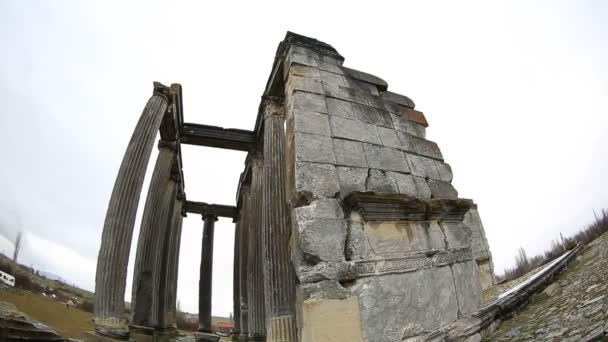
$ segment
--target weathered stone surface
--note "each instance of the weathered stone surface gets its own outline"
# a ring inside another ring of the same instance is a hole
[[[288,80],[286,87],[288,94],[292,93],[296,91],[300,91],[317,94],[323,95],[324,93],[322,83],[319,78],[306,77],[291,75]]]
[[[393,171],[404,172],[408,173],[410,169],[404,155],[404,153],[399,150],[378,145],[368,144],[363,144],[363,146],[368,164],[372,168]]]
[[[345,299],[350,296],[350,291],[341,286],[339,282],[330,280],[326,280],[315,283],[309,284],[303,284],[301,287],[302,296],[304,300],[311,299],[335,299],[339,300],[341,299]]]
[[[331,135],[328,116],[325,114],[314,113],[314,112],[299,111],[294,113],[295,131],[298,132],[315,134],[327,136]]]
[[[337,163],[339,165],[362,167],[367,167],[367,163],[363,149],[362,143],[355,141],[339,139],[333,139],[333,146]]]
[[[363,342],[359,305],[357,297],[351,297],[339,300],[319,299],[310,299],[303,302],[303,318],[304,324],[302,330],[302,342],[329,342],[336,341]]]
[[[348,279],[352,278],[349,262],[344,261],[338,262],[320,262],[312,266],[293,257],[294,264],[296,267],[296,273],[297,277],[301,283],[313,283],[325,280],[331,280]]]
[[[316,66],[304,65],[300,65],[296,64],[290,66],[288,70],[288,76],[295,76],[308,78],[316,80],[320,80],[320,70]]]
[[[340,190],[335,166],[327,164],[321,164],[306,162],[296,162],[296,193],[300,196],[304,196],[308,198],[330,197],[334,197]]]
[[[400,255],[405,255],[412,252],[418,252],[432,250],[441,250],[445,248],[444,240],[444,236],[439,226],[436,222],[366,222],[364,225],[364,231],[371,247],[375,254],[380,257],[388,257]]]
[[[289,98],[290,108],[290,112],[300,111],[304,111],[322,113],[327,113],[327,106],[325,102],[325,97],[322,95],[315,94],[304,92],[296,92]]]
[[[443,157],[439,148],[436,143],[431,141],[416,137],[407,133],[403,133],[408,136],[410,143],[411,148],[412,146],[412,151],[420,155],[440,160],[443,160]]]
[[[342,67],[343,73],[351,78],[373,85],[378,89],[376,90],[385,91],[388,87],[388,83],[382,79],[376,76],[360,71],[346,67]]]
[[[344,244],[346,239],[347,227],[346,221],[342,219],[315,219],[317,220],[298,221],[297,225],[298,233],[298,238],[300,245],[300,249],[303,254],[304,259],[311,263],[316,263],[322,261],[337,261],[344,260]]]
[[[495,282],[494,277],[493,267],[491,259],[481,261],[477,260],[479,278],[480,282],[481,290],[483,291],[493,286]]]
[[[331,72],[326,71],[321,69],[320,74],[320,79],[325,83],[326,83],[339,86],[347,86],[347,83],[345,79],[342,75]]]
[[[455,284],[456,292],[458,298],[459,314],[460,317],[466,316],[474,312],[479,308],[481,300],[481,291],[479,283],[479,278],[477,272],[477,266],[474,260],[464,262],[456,263],[451,266]]]
[[[413,175],[425,178],[427,177],[431,179],[447,182],[451,182],[452,178],[452,174],[451,169],[448,164],[432,159],[408,153],[406,153],[407,159],[409,163],[410,168]]]
[[[356,120],[348,119],[337,116],[330,116],[330,125],[333,137],[335,137],[371,143],[379,145],[381,144],[381,142],[375,125],[367,124]]]
[[[419,324],[424,330],[428,331],[454,321],[457,317],[458,305],[452,274],[450,267],[438,267],[440,268],[425,269],[409,273],[393,274],[357,280],[351,290],[359,295],[361,318],[363,323],[364,338],[370,342],[400,341],[408,324],[413,323]]]
[[[336,159],[334,155],[333,146],[331,137],[320,135],[296,132],[295,137],[296,161],[306,161],[310,162],[334,164],[336,163]]]
[[[345,251],[347,260],[354,260],[369,259],[373,257],[370,244],[364,229],[364,223],[360,215],[356,211],[352,211],[348,223],[348,232]]]
[[[317,61],[314,57],[300,54],[296,53],[290,53],[287,57],[287,65],[289,66],[286,70],[286,72],[296,66],[300,65],[314,67],[318,67],[318,65]]]
[[[406,96],[395,93],[388,91],[386,91],[382,93],[381,97],[384,99],[406,107],[411,108],[413,109],[415,106],[414,102],[409,98]]]
[[[392,129],[383,127],[378,127],[378,131],[383,145],[385,146],[394,148],[399,149],[404,149],[402,144],[400,140],[397,135],[396,131]]]
[[[390,115],[394,125],[395,129],[404,132],[414,135],[421,138],[426,138],[426,131],[425,127],[416,123],[405,118],[401,115],[391,113]]]
[[[467,226],[460,222],[443,222],[439,224],[446,238],[447,245],[446,248],[451,249],[456,248],[467,247],[471,245],[471,235],[472,237],[471,229]]]
[[[169,89],[159,84],[155,84],[155,93],[149,100],[139,119],[123,158],[114,186],[106,214],[97,263],[95,293],[95,327],[96,331],[110,336],[124,338],[128,333],[124,311],[124,297],[128,262],[134,224],[141,190],[148,162],[155,138],[168,105],[168,98],[165,94]]]
[[[340,100],[332,98],[326,98],[327,107],[328,111],[327,111],[329,115],[334,115],[352,119],[352,106],[351,102],[345,101]]]
[[[366,191],[366,182],[368,175],[368,168],[348,167],[342,167],[338,166],[340,167],[336,167],[338,175],[340,190],[340,197],[345,197],[352,192],[359,191]]]
[[[422,178],[416,177],[408,174],[404,174],[396,172],[387,172],[388,176],[393,178],[398,188],[399,193],[418,197],[426,199],[431,198],[431,191],[425,180]]]
[[[393,178],[387,175],[387,171],[372,169],[368,169],[368,176],[366,180],[366,190],[369,191],[379,193],[398,193],[398,189],[396,184]]]
[[[294,210],[297,222],[312,220],[325,219],[340,219],[344,218],[344,214],[340,205],[336,199],[330,198],[324,198],[311,202],[309,205],[296,208]]]
[[[428,127],[428,123],[423,113],[419,111],[411,109],[407,111],[407,116],[409,120],[421,125],[424,127]]]
[[[352,109],[351,116],[354,119],[368,123],[393,128],[389,113],[385,111],[365,105],[353,103],[351,106]]]
[[[456,190],[451,183],[445,182],[430,179],[426,182],[433,198],[446,199],[454,199],[458,198],[458,194]]]
[[[264,174],[262,202],[265,208],[262,212],[263,217],[262,238],[262,252],[264,265],[263,269],[267,335],[267,342],[275,342],[296,341],[297,337],[295,302],[295,292],[296,284],[294,271],[290,263],[290,252],[289,245],[292,234],[292,228],[289,224],[289,209],[285,185],[286,181],[284,135],[285,124],[283,103],[269,98],[263,100],[264,126],[263,140]],[[324,138],[327,142],[327,146],[318,150],[330,151],[333,159],[333,150],[330,137],[315,135],[309,135],[313,142],[319,143]],[[299,155],[298,146],[299,136],[304,137],[306,133],[296,133],[296,155]],[[328,154],[318,154],[308,153],[316,158]]]

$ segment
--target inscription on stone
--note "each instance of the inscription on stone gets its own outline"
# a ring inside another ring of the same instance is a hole
[[[420,255],[410,256],[398,258],[356,261],[352,268],[354,277],[358,277],[370,275],[377,275],[389,273],[399,273],[415,271],[421,269],[448,265],[473,259],[473,255],[470,247],[457,250],[437,253],[432,259]]]

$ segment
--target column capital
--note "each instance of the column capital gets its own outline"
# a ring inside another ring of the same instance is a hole
[[[159,82],[154,81],[156,82],[153,82],[153,94],[156,95],[164,97],[167,101],[170,101],[171,97],[171,92],[170,88],[166,86]]]
[[[270,118],[284,118],[283,98],[274,96],[264,96],[262,99],[263,116],[262,117],[264,122]]]
[[[214,222],[218,221],[218,216],[214,213],[209,212],[207,213],[202,214],[202,220],[204,221],[208,220],[212,220]]]

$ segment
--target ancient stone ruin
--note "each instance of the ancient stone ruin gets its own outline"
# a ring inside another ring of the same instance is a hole
[[[256,124],[252,131],[222,128],[184,122],[181,87],[177,83],[167,87],[156,83],[127,148],[109,203],[99,255],[96,279],[95,323],[97,334],[110,337],[139,339],[166,334],[175,329],[176,291],[182,217],[188,213],[200,214],[204,222],[199,290],[199,340],[217,340],[211,329],[211,284],[214,221],[220,216],[233,218],[235,225],[234,293],[235,341],[364,341],[393,342],[422,334],[453,322],[479,309],[481,291],[493,284],[492,260],[476,205],[470,200],[460,198],[451,183],[452,171],[435,143],[426,139],[427,120],[408,97],[388,91],[388,84],[378,77],[343,66],[344,59],[331,45],[289,32],[279,46],[257,115]],[[186,200],[180,150],[181,143],[248,152],[237,192],[235,206],[216,205]],[[131,318],[124,317],[124,296],[129,255],[135,217],[146,168],[157,132],[160,132],[159,152],[145,206],[136,253]]]

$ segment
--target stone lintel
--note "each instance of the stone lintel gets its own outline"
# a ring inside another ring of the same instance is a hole
[[[377,194],[369,192],[354,192],[345,198],[344,203],[352,209],[358,211],[366,221],[462,221],[466,212],[472,207],[473,201],[466,199],[433,199],[427,200],[403,194]]]
[[[254,148],[255,142],[255,137],[252,131],[237,129],[225,128],[214,126],[190,123],[183,123],[181,131],[181,143],[195,145],[243,151],[249,151]]]
[[[200,214],[204,216],[209,214],[214,215],[218,217],[225,217],[235,219],[237,215],[236,214],[236,207],[234,206],[214,204],[210,204],[202,202],[186,201],[185,206],[185,211],[191,213]]]

